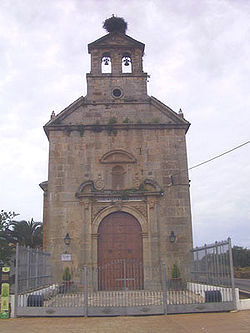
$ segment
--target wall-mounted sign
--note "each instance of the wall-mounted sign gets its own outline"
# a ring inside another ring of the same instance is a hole
[[[9,318],[9,291],[10,287],[9,283],[10,269],[9,267],[3,267],[2,270],[1,297],[1,307],[0,318],[5,319],[5,318]]]
[[[72,259],[72,255],[71,254],[67,254],[63,253],[65,254],[61,254],[61,261],[71,261]]]

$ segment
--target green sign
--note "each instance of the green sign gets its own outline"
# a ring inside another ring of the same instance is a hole
[[[3,267],[2,270],[3,273],[7,273],[10,272],[10,267]]]
[[[9,282],[9,276],[10,268],[8,267],[3,267],[2,270],[2,276],[1,295],[1,307],[0,318],[3,319],[9,318],[9,292],[10,286],[8,282]]]

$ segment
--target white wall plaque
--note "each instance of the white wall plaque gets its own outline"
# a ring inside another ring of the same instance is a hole
[[[72,259],[72,255],[70,254],[61,254],[61,261],[71,261]]]

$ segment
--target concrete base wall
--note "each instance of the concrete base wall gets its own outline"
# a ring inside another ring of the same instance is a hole
[[[250,308],[250,298],[248,299],[240,299],[239,296],[239,289],[237,288],[235,289],[236,297],[236,302],[237,310],[249,310]]]

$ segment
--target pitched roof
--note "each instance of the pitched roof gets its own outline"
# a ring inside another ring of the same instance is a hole
[[[152,96],[149,98],[153,106],[154,106],[163,113],[170,118],[176,123],[182,124],[187,126],[186,131],[187,131],[191,124],[182,116],[177,113],[169,107],[160,101],[156,98]]]
[[[49,120],[44,126],[45,127],[47,126],[56,124],[59,121],[57,120],[61,120],[67,117],[73,112],[77,109],[82,105],[84,104],[85,99],[83,96],[79,97],[79,98],[64,109],[58,114],[54,117]]]
[[[88,50],[89,54],[90,52],[93,48],[105,48],[108,46],[117,46],[121,47],[122,46],[131,47],[135,47],[140,48],[144,53],[145,44],[142,43],[125,34],[117,32],[113,32],[106,35],[89,44],[88,45]]]

